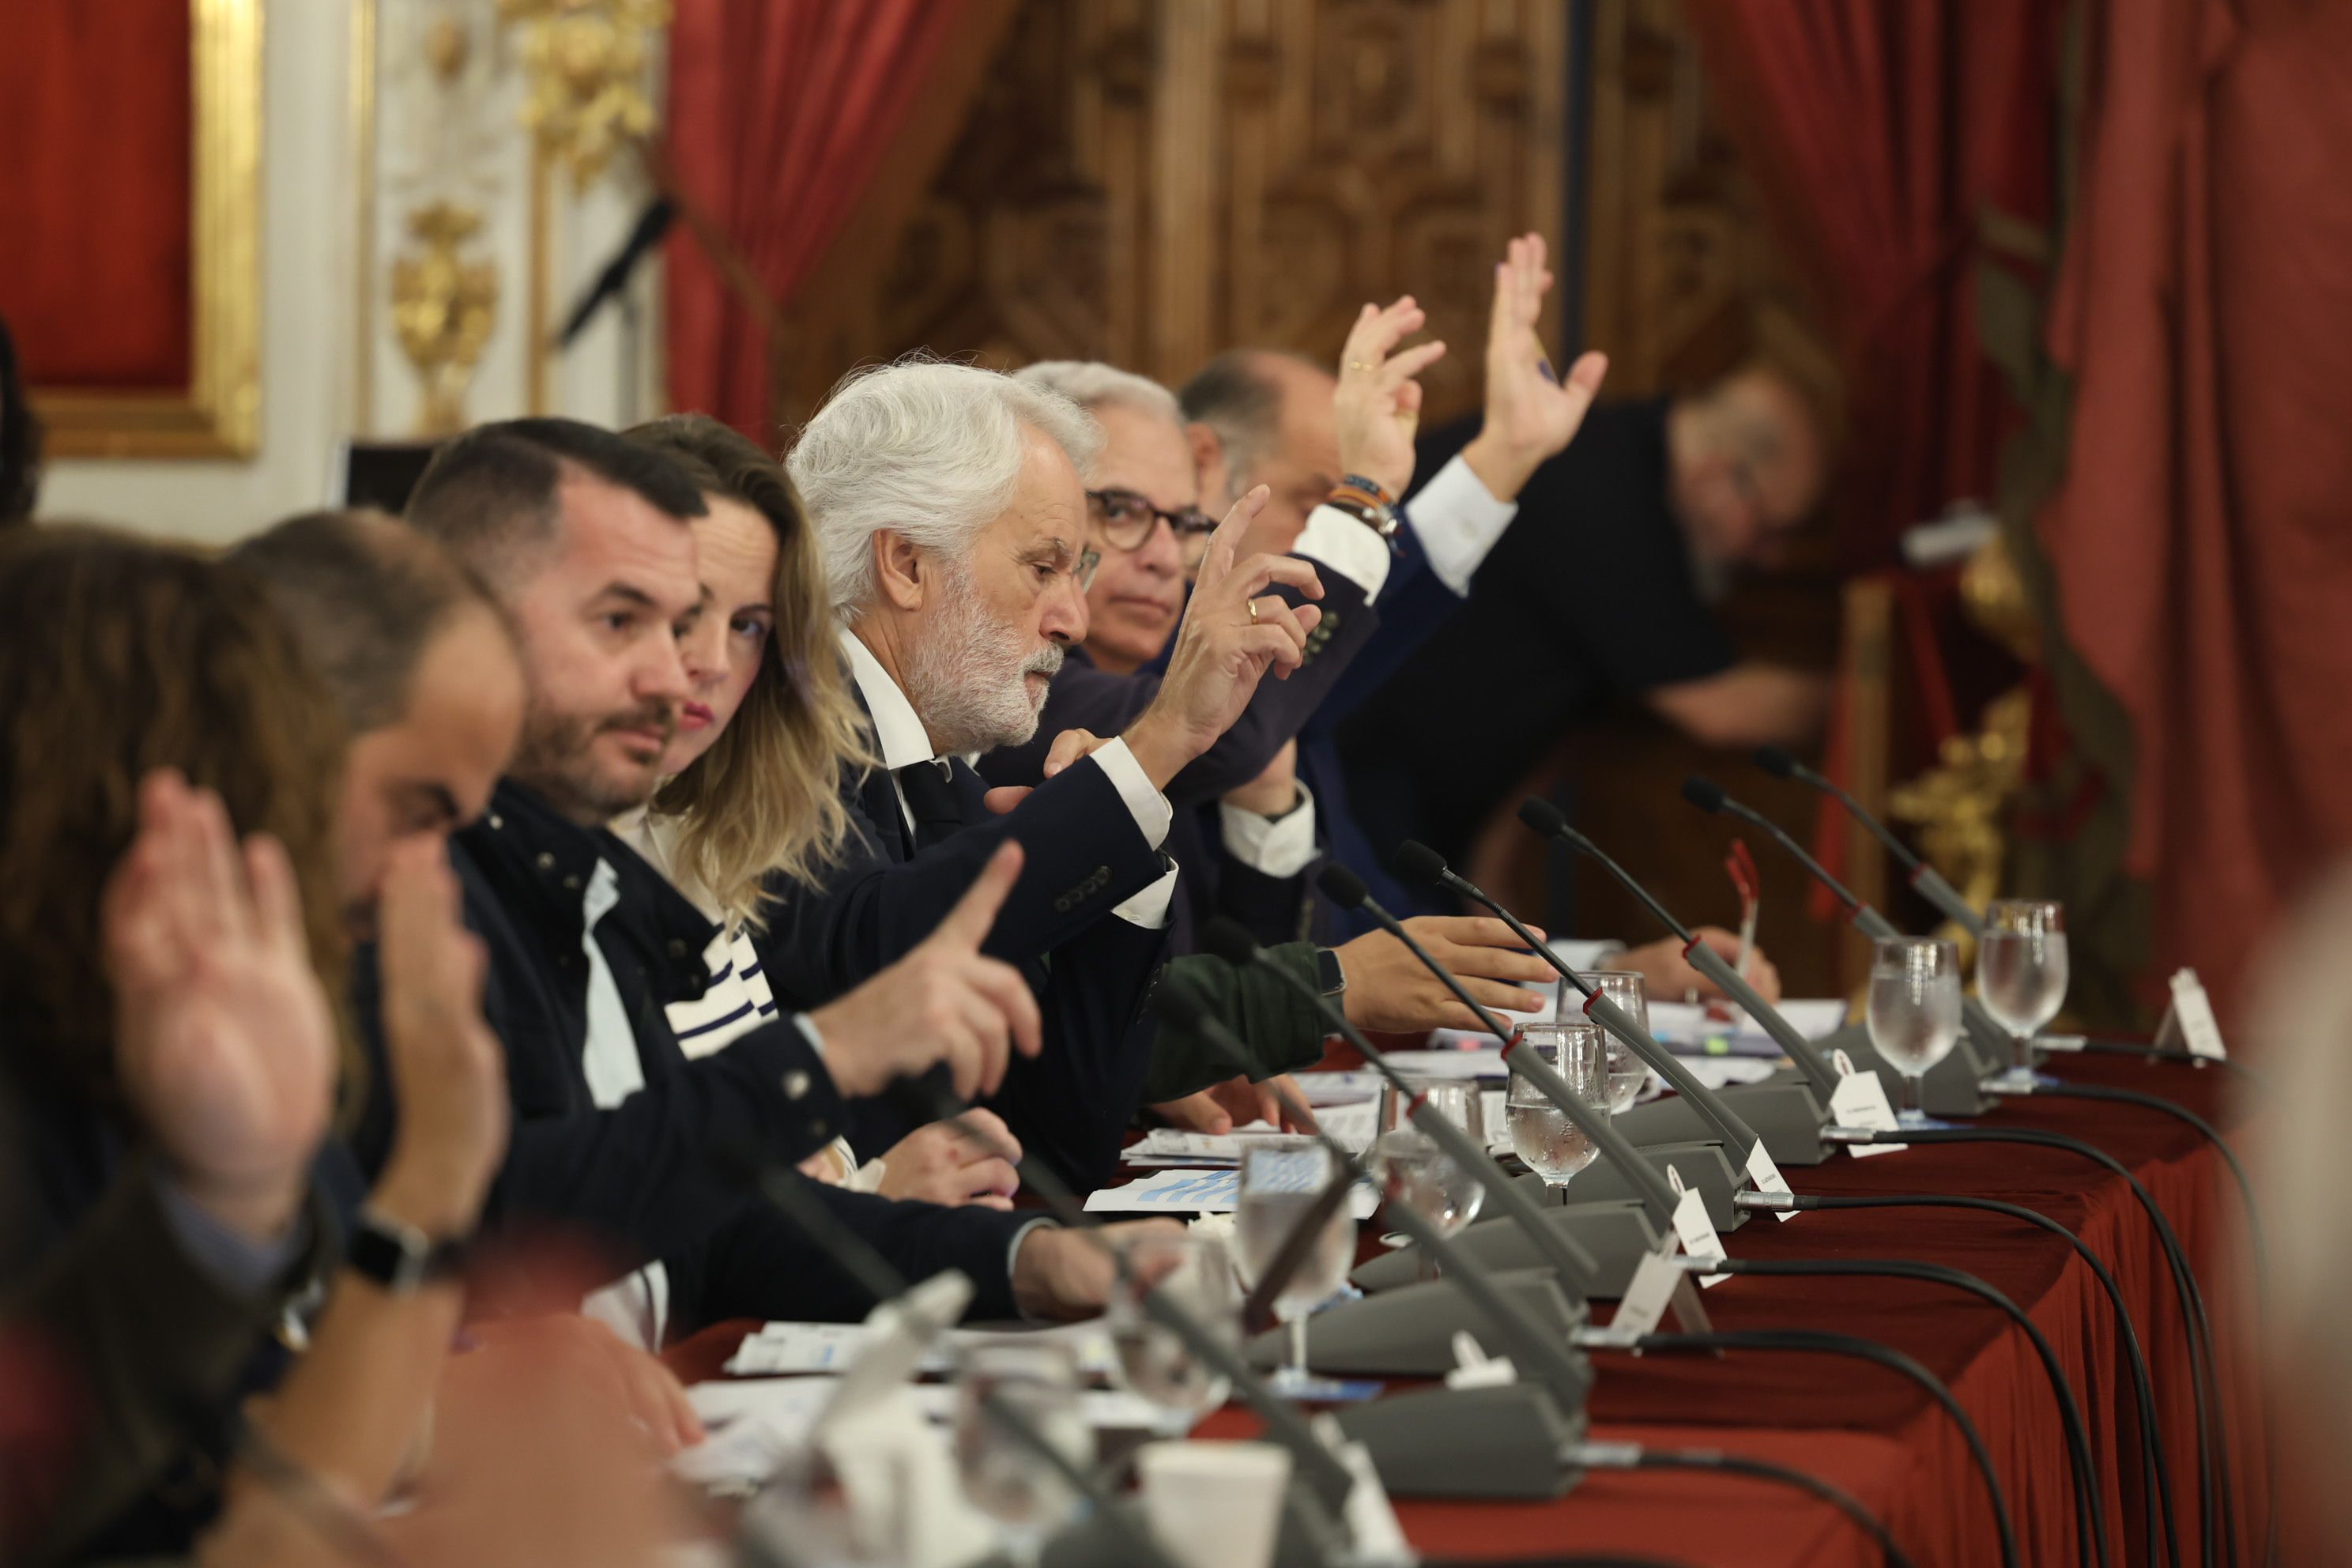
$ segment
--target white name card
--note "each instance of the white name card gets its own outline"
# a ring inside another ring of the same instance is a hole
[[[1669,1164],[1670,1184],[1679,1195],[1673,1217],[1674,1227],[1684,1251],[1693,1258],[1710,1262],[1722,1261],[1727,1255],[1707,1212],[1703,1195],[1696,1190],[1686,1187],[1677,1169]],[[1710,1289],[1727,1280],[1728,1275],[1708,1274],[1698,1277],[1702,1289]]]
[[[1830,1110],[1835,1124],[1883,1131],[1897,1131],[1900,1125],[1885,1094],[1884,1084],[1875,1072],[1858,1072],[1847,1054],[1842,1049],[1832,1053],[1840,1080],[1832,1093]],[[1908,1147],[1901,1143],[1847,1144],[1850,1154],[1857,1158],[1894,1152]]]

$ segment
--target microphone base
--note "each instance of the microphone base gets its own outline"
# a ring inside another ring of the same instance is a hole
[[[1973,1118],[1991,1109],[1994,1100],[1981,1090],[1980,1079],[1989,1074],[1979,1069],[1965,1036],[1952,1052],[1924,1078],[1922,1088],[1922,1109],[1932,1117]],[[1890,1104],[1901,1104],[1903,1074],[1880,1058],[1870,1044],[1864,1026],[1851,1024],[1820,1042],[1825,1053],[1834,1049],[1844,1049],[1858,1070],[1876,1070],[1882,1080]]]
[[[1662,1238],[1641,1201],[1628,1199],[1613,1203],[1595,1201],[1548,1206],[1545,1220],[1592,1261],[1588,1280],[1562,1282],[1563,1290],[1603,1300],[1621,1298],[1643,1256],[1657,1248]],[[1452,1238],[1454,1247],[1492,1271],[1549,1268],[1550,1263],[1516,1223],[1496,1212],[1465,1227]],[[1408,1287],[1422,1280],[1423,1256],[1418,1247],[1409,1246],[1365,1262],[1350,1278],[1359,1288],[1370,1293]]]
[[[1733,1194],[1747,1188],[1745,1169],[1736,1164],[1719,1142],[1690,1142],[1649,1144],[1637,1150],[1663,1180],[1670,1182],[1668,1167],[1679,1172],[1685,1186],[1701,1192],[1717,1233],[1726,1234],[1748,1223],[1749,1213],[1733,1204]],[[1598,1161],[1576,1175],[1563,1189],[1550,1189],[1535,1174],[1518,1178],[1522,1187],[1541,1203],[1572,1205],[1590,1201],[1612,1201],[1641,1196],[1638,1191],[1616,1166]]]
[[[1823,1142],[1821,1132],[1829,1123],[1828,1114],[1809,1083],[1801,1075],[1726,1089],[1717,1092],[1727,1107],[1754,1130],[1778,1166],[1820,1165],[1835,1154],[1836,1146]],[[1613,1119],[1615,1129],[1638,1148],[1663,1143],[1706,1141],[1717,1136],[1714,1127],[1687,1098],[1671,1094],[1647,1104],[1633,1107]]]
[[[1466,1331],[1491,1354],[1509,1354],[1511,1349],[1456,1281],[1437,1279],[1328,1308],[1307,1319],[1307,1363],[1316,1372],[1349,1375],[1442,1378],[1457,1367],[1454,1335]],[[1494,1275],[1496,1288],[1530,1316],[1540,1332],[1564,1346],[1588,1319],[1583,1307],[1572,1304],[1548,1270],[1523,1269]],[[1289,1346],[1286,1324],[1254,1337],[1244,1349],[1252,1366],[1267,1371],[1285,1363]],[[1565,1403],[1580,1407],[1592,1380],[1590,1362],[1580,1352],[1570,1353],[1579,1377],[1574,1385],[1551,1389]],[[1523,1382],[1537,1379],[1539,1370],[1523,1365],[1517,1369]]]
[[[1347,1437],[1365,1444],[1385,1489],[1402,1497],[1538,1500],[1559,1498],[1583,1473],[1565,1457],[1582,1439],[1587,1425],[1581,1403],[1565,1407],[1543,1386],[1524,1382],[1498,1386],[1394,1394],[1349,1408],[1336,1416]]]

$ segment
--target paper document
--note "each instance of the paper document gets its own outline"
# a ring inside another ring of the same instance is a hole
[[[1085,1206],[1089,1212],[1188,1214],[1194,1213],[1232,1213],[1238,1207],[1239,1173],[1237,1167],[1208,1170],[1162,1170],[1117,1187],[1100,1189],[1088,1196]],[[1360,1185],[1349,1195],[1349,1210],[1357,1219],[1368,1218],[1378,1205],[1378,1194]]]
[[[1160,1160],[1206,1163],[1237,1162],[1244,1147],[1254,1140],[1281,1135],[1274,1126],[1260,1120],[1224,1134],[1207,1134],[1166,1128],[1155,1128],[1125,1152],[1130,1161]],[[1319,1127],[1354,1152],[1360,1153],[1370,1143],[1377,1117],[1377,1100],[1360,1100],[1349,1103],[1328,1106],[1315,1112]]]
[[[738,1377],[841,1373],[853,1363],[870,1342],[875,1331],[866,1324],[778,1321],[768,1323],[744,1340],[724,1370]],[[918,1369],[925,1374],[952,1372],[961,1352],[973,1345],[1050,1339],[1066,1342],[1083,1372],[1108,1373],[1115,1362],[1105,1329],[1099,1321],[1037,1329],[950,1328],[926,1353]]]

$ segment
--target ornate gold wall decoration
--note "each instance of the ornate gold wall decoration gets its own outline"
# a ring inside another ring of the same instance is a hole
[[[257,447],[260,401],[258,308],[262,28],[262,0],[191,0],[193,208],[191,265],[194,310],[190,385],[184,394],[43,391],[37,399],[53,458],[247,458]]]
[[[499,284],[494,263],[464,259],[459,248],[481,230],[481,216],[473,210],[438,200],[412,214],[407,226],[423,249],[395,261],[392,281],[394,321],[402,348],[423,378],[424,396],[416,434],[428,438],[453,434],[466,426],[465,395],[494,322]]]
[[[571,174],[575,193],[592,185],[624,145],[651,133],[656,121],[646,78],[649,39],[671,19],[669,0],[500,0],[501,16],[523,28],[522,57],[529,86],[521,119],[545,150]]]

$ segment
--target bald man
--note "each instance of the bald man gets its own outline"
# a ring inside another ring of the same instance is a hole
[[[1520,510],[1549,525],[1511,529],[1479,569],[1467,603],[1341,729],[1340,748],[1356,811],[1376,843],[1417,837],[1451,859],[1464,860],[1479,828],[1569,726],[1617,701],[1636,700],[1704,744],[1733,748],[1810,740],[1826,715],[1830,684],[1823,675],[1738,658],[1710,609],[1740,567],[1776,560],[1791,531],[1819,507],[1830,474],[1826,438],[1809,402],[1781,374],[1760,366],[1745,368],[1692,396],[1595,407],[1573,445],[1540,467],[1519,495]],[[1419,471],[1433,472],[1475,437],[1476,417],[1428,434],[1420,444]]]

